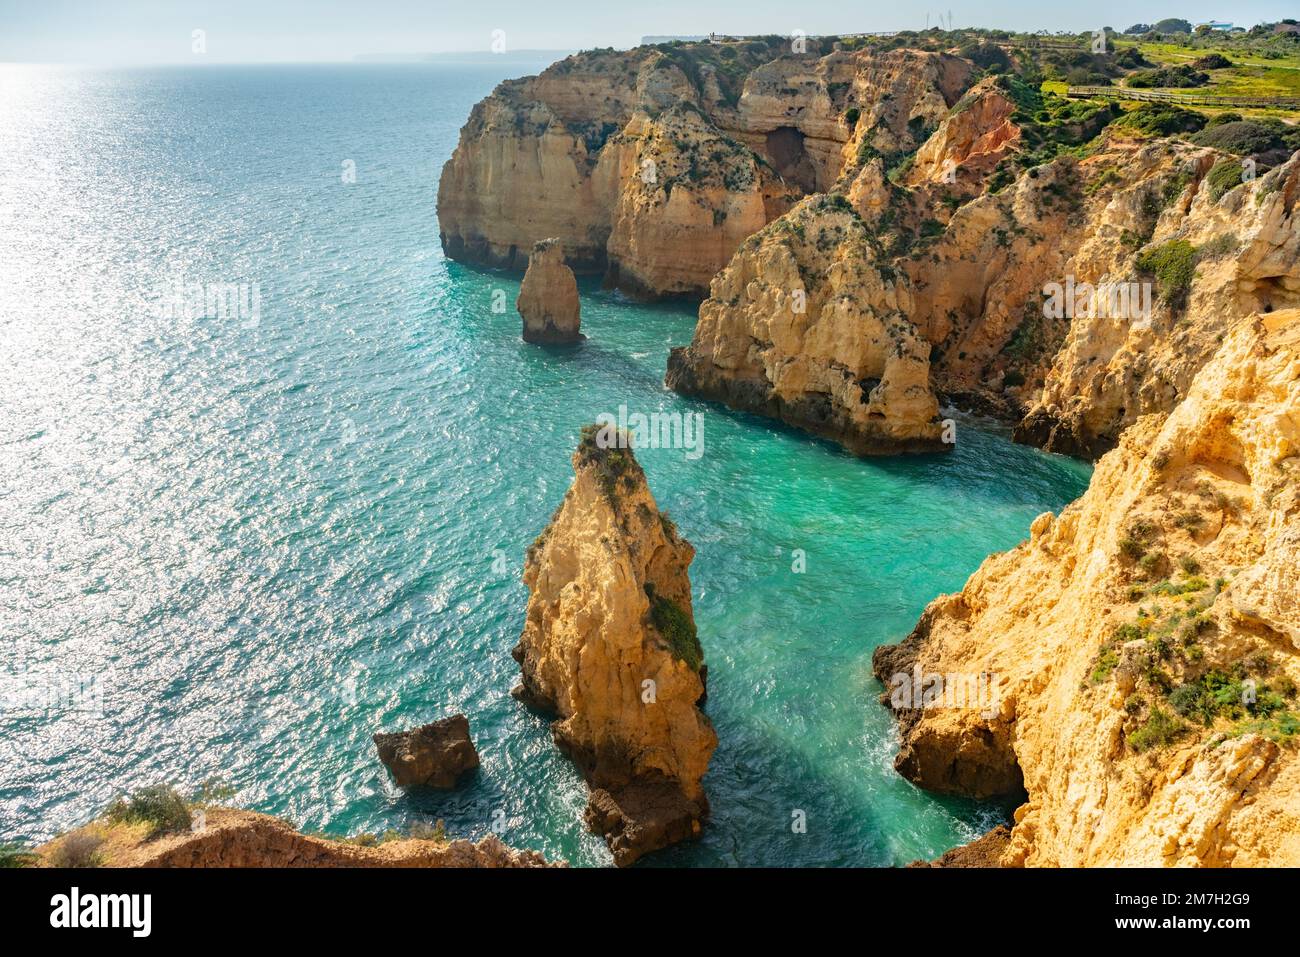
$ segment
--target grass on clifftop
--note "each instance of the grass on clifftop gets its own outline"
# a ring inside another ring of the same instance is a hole
[[[1083,155],[1086,147],[1119,113],[1117,108],[1105,101],[1071,99],[1049,92],[1015,74],[1002,74],[997,77],[996,84],[1016,105],[1011,120],[1021,129],[1021,148],[1001,162],[989,178],[988,192],[997,192],[1014,181],[1020,170],[1028,169],[1048,163],[1064,153]],[[963,105],[960,100],[953,110],[958,112]]]
[[[1197,84],[1200,92],[1217,96],[1263,97],[1300,97],[1300,34],[1273,34],[1270,27],[1262,27],[1240,34],[1226,34],[1215,31],[1205,35],[1183,35],[1146,38],[1114,37],[1116,50],[1138,49],[1144,58],[1154,63],[1172,79],[1176,80],[1187,71],[1201,71],[1208,76]],[[1243,112],[1255,116],[1283,115],[1277,110],[1251,109]],[[1175,82],[1163,87],[1175,90],[1181,85]]]
[[[611,501],[615,500],[620,482],[631,480],[642,473],[632,451],[632,437],[622,432],[623,443],[618,442],[618,430],[612,426],[604,426],[593,423],[582,428],[578,451],[580,464],[595,469],[603,491]]]
[[[1235,113],[1223,113],[1209,121],[1205,128],[1190,138],[1195,145],[1208,146],[1242,156],[1270,151],[1282,151],[1291,152],[1300,148],[1300,128],[1288,125],[1276,119],[1245,120]]]
[[[171,786],[160,784],[140,789],[114,802],[105,813],[105,817],[110,823],[149,824],[148,838],[152,838],[164,834],[190,830],[191,824],[191,812],[188,804]]]
[[[1266,650],[1211,664],[1206,661],[1205,640],[1220,628],[1209,612],[1228,582],[1222,577],[1212,583],[1202,576],[1200,562],[1188,555],[1178,561],[1184,576],[1182,580],[1167,579],[1130,588],[1129,600],[1162,599],[1172,603],[1172,610],[1158,602],[1139,607],[1136,621],[1120,624],[1098,650],[1084,688],[1105,684],[1122,664],[1138,687],[1123,704],[1131,723],[1125,740],[1136,754],[1161,749],[1198,731],[1218,727],[1219,731],[1208,743],[1211,748],[1229,739],[1253,732],[1285,746],[1300,736],[1300,719],[1295,712],[1297,684],[1279,669]],[[1141,519],[1133,523],[1125,540],[1136,547],[1121,548],[1127,559],[1156,557],[1149,570],[1169,564],[1155,547],[1159,529],[1152,523]],[[1172,523],[1181,529],[1187,526],[1184,512]]]
[[[433,824],[421,821],[413,822],[406,833],[391,828],[379,834],[371,832],[362,832],[355,835],[341,837],[317,831],[309,836],[353,846],[370,848],[405,840],[424,840],[444,844],[448,841],[445,824],[441,818]]]
[[[1195,133],[1205,127],[1209,119],[1201,113],[1170,104],[1158,103],[1143,103],[1117,120],[1115,125],[1148,136],[1174,136],[1180,134]]]
[[[38,855],[29,847],[14,843],[0,844],[0,869],[9,869],[31,867],[35,866],[39,861]]]

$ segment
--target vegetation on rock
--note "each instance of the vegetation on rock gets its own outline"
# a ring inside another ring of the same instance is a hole
[[[127,796],[118,799],[105,811],[105,818],[112,823],[144,823],[149,825],[149,835],[153,837],[168,833],[188,830],[191,825],[191,813],[188,803],[171,787],[164,784],[157,784],[140,789]]]

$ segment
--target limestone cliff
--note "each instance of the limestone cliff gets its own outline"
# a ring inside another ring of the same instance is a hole
[[[1186,395],[1194,376],[1216,351],[1224,336],[1240,318],[1254,312],[1300,306],[1300,220],[1295,207],[1300,188],[1300,154],[1251,182],[1239,183],[1239,161],[1207,149],[1188,150],[1165,148],[1164,166],[1173,161],[1173,174],[1156,193],[1148,181],[1108,192],[1103,206],[1088,215],[1089,227],[1066,270],[1080,281],[1128,278],[1154,286],[1154,308],[1148,322],[1102,316],[1073,322],[1042,389],[1017,431],[1017,439],[1066,453],[1094,455],[1111,447],[1121,431],[1145,413],[1167,412]],[[1081,164],[1093,185],[1114,170],[1103,155]],[[1141,164],[1150,164],[1154,146],[1133,148]],[[1227,167],[1233,186],[1227,190],[1216,172]]]
[[[812,190],[826,190],[864,150],[891,153],[915,149],[971,82],[972,64],[947,54],[906,50],[884,52],[828,50],[816,42],[797,54],[787,40],[771,39],[725,44],[682,44],[580,53],[553,65],[538,76],[505,82],[475,107],[439,183],[438,212],[443,248],[451,258],[519,269],[535,241],[557,237],[575,271],[604,273],[609,284],[639,296],[702,295],[742,241]]]
[[[203,808],[193,831],[149,837],[147,824],[94,822],[51,841],[37,851],[41,866],[66,866],[64,846],[70,841],[78,842],[76,866],[225,868],[386,867],[479,868],[552,867],[537,852],[513,850],[491,835],[475,843],[465,840],[447,840],[440,837],[338,840],[301,833],[282,820],[253,812],[219,807]]]
[[[790,208],[798,194],[779,179],[765,160],[720,131],[695,105],[684,102],[653,116],[643,111],[635,112],[622,132],[608,141],[594,174],[598,181],[608,183],[612,198],[611,227],[606,246],[608,284],[643,297],[694,294],[703,289],[744,239]]]
[[[516,306],[523,320],[522,337],[525,341],[537,343],[565,343],[578,341],[585,338],[580,331],[580,300],[575,274],[565,263],[563,249],[556,239],[548,239],[536,243],[529,257],[527,270],[522,281]]]
[[[904,451],[934,440],[937,397],[1015,422],[1017,440],[1092,459],[1114,446],[1121,432],[1144,414],[1171,411],[1233,324],[1252,312],[1300,305],[1300,237],[1295,210],[1300,157],[1228,191],[1211,172],[1237,163],[1214,150],[1106,130],[1082,160],[1068,154],[1022,172],[1001,190],[987,188],[1021,141],[1004,92],[987,81],[970,92],[971,104],[949,118],[919,151],[905,188],[889,180],[879,157],[856,168],[844,194],[806,200],[743,245],[704,301],[692,345],[671,357],[667,381],[674,388],[771,416],[836,439],[855,451]],[[907,333],[893,355],[907,360],[906,392],[859,397],[850,383],[885,378],[869,353],[860,313],[900,314]],[[981,125],[963,126],[967,116],[994,123],[988,139],[971,138]],[[1070,301],[1053,313],[1051,288],[1058,287]],[[791,314],[795,296],[813,310],[801,320]],[[884,419],[887,434],[852,425],[855,419],[878,424]],[[956,183],[943,182],[943,171],[956,168]]]
[[[912,309],[909,287],[880,266],[869,229],[847,203],[820,197],[803,201],[797,209],[751,239],[713,283],[709,299],[702,305],[692,346],[672,351],[665,383],[672,388],[778,418],[838,442],[861,455],[946,449],[938,405],[929,383],[929,347],[908,317]]]
[[[788,421],[865,453],[937,448],[934,412],[941,400],[1007,419],[1019,441],[1094,459],[1142,415],[1172,410],[1233,323],[1257,310],[1300,306],[1300,236],[1294,212],[1300,161],[1294,159],[1242,185],[1233,181],[1241,158],[1141,129],[1111,105],[1042,94],[1034,79],[1011,72],[983,77],[971,61],[945,53],[810,41],[805,49],[771,38],[715,44],[680,44],[578,54],[533,77],[506,82],[475,108],[439,186],[439,216],[444,247],[455,258],[517,267],[537,239],[558,236],[570,265],[636,295],[706,294],[696,338],[673,358],[668,380],[674,387]],[[1139,317],[1096,308],[1114,290],[1132,288],[1151,306]],[[1060,315],[1044,308],[1051,286],[1068,287],[1072,298]],[[794,299],[813,300],[814,311],[793,320]]]
[[[1285,310],[1239,320],[1171,413],[1143,415],[1121,435],[1118,447],[1101,458],[1085,496],[1058,515],[1044,514],[1032,524],[1030,540],[985,562],[960,593],[936,598],[906,642],[877,649],[874,666],[898,715],[903,741],[896,766],[919,785],[942,791],[980,795],[1027,792],[1000,863],[1037,866],[1142,865],[1295,865],[1300,862],[1300,763],[1296,759],[1300,650],[1300,310]],[[989,694],[976,700],[944,694],[943,686],[973,675],[988,676]],[[894,696],[920,675],[928,697]]]
[[[943,117],[936,130],[916,151],[914,162],[905,176],[905,185],[914,190],[930,189],[942,191],[942,195],[967,199],[982,192],[988,177],[1003,159],[1020,146],[1021,129],[1014,121],[1016,105],[1008,93],[997,85],[995,78],[986,78],[972,87],[954,109]],[[926,203],[939,212],[947,206],[932,199]]]
[[[717,740],[711,724],[698,707],[704,695],[702,652],[695,632],[687,568],[695,552],[658,508],[631,449],[617,447],[617,436],[593,426],[586,429],[573,461],[575,478],[555,516],[528,552],[523,576],[530,593],[524,630],[514,653],[523,677],[513,694],[529,705],[557,717],[552,727],[555,742],[575,762],[593,790],[587,821],[605,836],[620,867],[647,852],[697,834],[709,807],[701,782]]]

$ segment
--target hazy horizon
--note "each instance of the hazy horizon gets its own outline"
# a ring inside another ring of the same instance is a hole
[[[808,0],[797,8],[770,0],[718,0],[708,3],[663,0],[648,11],[639,4],[553,4],[548,10],[520,0],[497,0],[470,6],[424,0],[374,0],[360,8],[349,0],[281,0],[272,4],[235,0],[220,4],[206,0],[123,0],[114,4],[78,0],[0,0],[0,62],[114,64],[331,62],[444,55],[561,52],[598,47],[631,48],[647,35],[702,35],[712,31],[742,34],[821,34],[924,29],[943,21],[956,27],[1079,32],[1108,26],[1117,29],[1174,16],[1194,22],[1227,19],[1244,28],[1294,15],[1293,3],[1282,0],[1255,0],[1234,11],[1217,0],[1197,0],[1151,11],[1109,0],[1085,8],[1050,8],[1020,0],[992,0],[986,4],[939,2],[931,9],[873,2],[851,11],[833,0]]]

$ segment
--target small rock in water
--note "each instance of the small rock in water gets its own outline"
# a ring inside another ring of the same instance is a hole
[[[591,831],[604,835],[618,867],[624,867],[634,862],[644,854],[684,841],[698,839],[702,829],[702,821],[708,814],[707,800],[702,797],[698,800],[689,799],[675,781],[638,780],[622,788],[592,790],[584,817]]]
[[[403,788],[418,786],[442,789],[452,789],[464,772],[479,766],[479,756],[469,735],[469,720],[461,713],[450,717],[408,731],[389,733],[376,733],[373,738],[381,760],[389,769],[397,785]]]
[[[536,343],[563,343],[580,341],[585,338],[580,331],[580,303],[576,279],[571,269],[565,264],[563,250],[558,240],[549,239],[538,242],[531,253],[516,305],[523,320],[522,338],[526,341]]]

